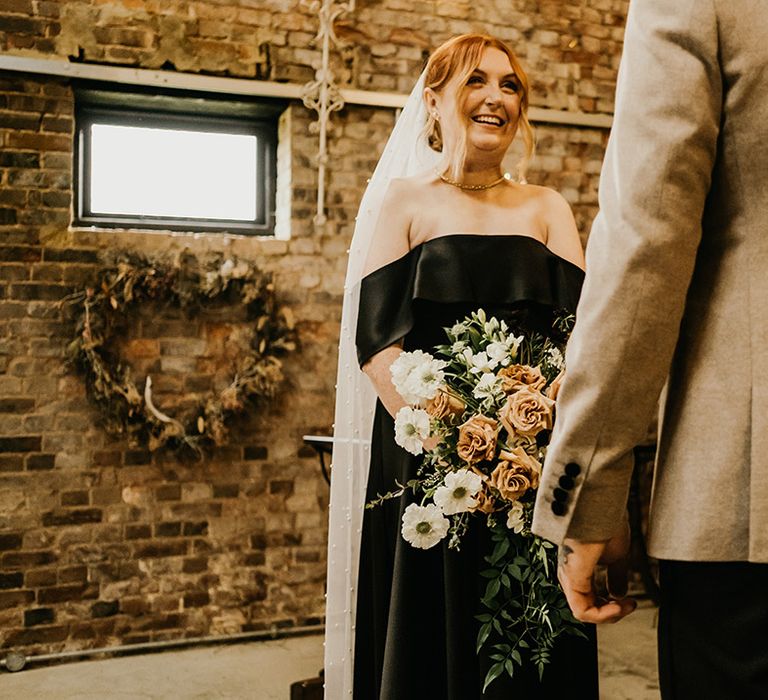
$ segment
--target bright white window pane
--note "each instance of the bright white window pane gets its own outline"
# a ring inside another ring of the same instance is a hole
[[[230,134],[97,124],[93,124],[91,134],[91,209],[92,213],[205,218],[224,220],[254,220],[256,216],[256,194],[257,152],[256,137],[252,135]]]

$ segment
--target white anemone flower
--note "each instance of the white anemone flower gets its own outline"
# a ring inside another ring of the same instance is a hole
[[[486,348],[486,353],[490,359],[504,366],[510,364],[509,349],[505,342],[496,341],[489,344]]]
[[[411,352],[402,351],[389,368],[393,381],[396,385],[405,381],[412,370],[420,364],[426,359],[430,359],[433,357],[427,353],[420,350],[409,351]]]
[[[436,489],[433,497],[434,501],[442,510],[445,515],[451,515],[468,511],[477,504],[475,497],[482,487],[482,480],[478,475],[468,469],[462,469],[447,474],[444,480],[444,485]]]
[[[420,400],[428,400],[435,397],[439,389],[443,386],[445,374],[443,370],[447,365],[445,361],[432,358],[424,361],[412,370],[409,383],[413,393],[417,394]]]
[[[409,352],[402,352],[390,367],[393,385],[407,403],[415,405],[422,405],[426,401],[434,397],[443,383],[444,375],[443,368],[448,364],[444,361],[435,359],[433,356],[420,350]]]
[[[522,531],[525,525],[524,509],[522,504],[518,501],[514,501],[508,513],[506,526],[518,535]]]
[[[482,375],[479,381],[473,390],[473,396],[478,399],[494,399],[502,393],[501,382],[495,374],[489,372]]]
[[[467,348],[463,354],[470,372],[474,374],[492,372],[498,365],[498,360],[490,358],[486,352],[482,351],[478,353],[472,353],[471,349]]]
[[[424,409],[415,409],[406,406],[399,410],[395,418],[395,442],[411,454],[420,455],[423,451],[423,441],[430,436],[430,416]]]
[[[411,503],[405,510],[402,520],[401,532],[404,539],[414,547],[422,549],[429,549],[446,537],[449,527],[449,521],[443,514],[439,507],[434,504],[423,506]]]

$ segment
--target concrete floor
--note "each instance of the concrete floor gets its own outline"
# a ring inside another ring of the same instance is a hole
[[[641,602],[637,610],[619,623],[600,627],[598,631],[600,674],[601,700],[660,700],[658,681],[656,646],[656,635],[657,609],[649,603]]]
[[[212,646],[187,650],[101,660],[75,662],[46,668],[30,668],[17,673],[0,673],[0,700],[288,700],[290,682],[316,676],[322,665],[322,636],[309,636],[272,641]],[[601,700],[658,700],[655,645],[655,608],[642,604],[639,609],[622,622],[600,629]]]

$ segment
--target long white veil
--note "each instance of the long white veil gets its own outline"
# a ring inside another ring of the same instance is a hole
[[[437,166],[441,155],[430,149],[424,131],[428,114],[423,100],[424,77],[422,73],[410,95],[389,139],[361,201],[350,249],[343,303],[336,395],[329,524],[325,651],[325,699],[334,700],[351,697],[353,690],[353,659],[358,569],[364,504],[370,456],[370,442],[376,398],[372,384],[358,367],[355,341],[361,278],[376,224],[382,212],[382,202],[392,179],[413,175]]]

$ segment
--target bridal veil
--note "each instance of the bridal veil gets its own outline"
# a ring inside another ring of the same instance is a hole
[[[325,700],[339,700],[353,696],[353,659],[358,568],[364,504],[370,457],[370,442],[376,398],[372,383],[359,368],[355,343],[361,280],[365,263],[379,217],[387,214],[381,211],[383,200],[392,179],[410,176],[438,166],[440,155],[429,147],[425,131],[427,112],[423,99],[424,77],[423,72],[402,110],[361,201],[350,249],[343,301],[336,394],[329,523],[325,650]]]

